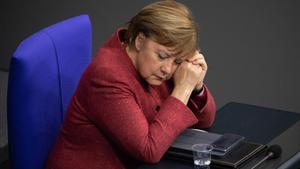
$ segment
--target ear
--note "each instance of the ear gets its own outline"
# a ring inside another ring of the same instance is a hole
[[[144,44],[146,38],[144,34],[145,33],[140,33],[142,32],[138,33],[138,34],[135,40],[135,47],[137,51],[140,51],[142,48]]]

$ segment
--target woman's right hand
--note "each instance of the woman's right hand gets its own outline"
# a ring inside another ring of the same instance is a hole
[[[200,75],[201,77],[202,67],[198,64],[192,64],[194,63],[187,61],[183,61],[178,67],[173,76],[174,86],[174,88],[171,95],[177,98],[183,102],[183,103],[187,104],[187,103],[192,92],[199,81]]]

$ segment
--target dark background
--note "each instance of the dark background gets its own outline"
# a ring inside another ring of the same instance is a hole
[[[182,1],[193,11],[194,15],[200,26],[200,46],[206,58],[209,68],[205,83],[208,85],[215,98],[218,108],[231,101],[239,102],[295,112],[300,112],[300,75],[300,60],[299,56],[300,38],[300,29],[299,25],[300,17],[300,2],[296,0],[247,0],[243,1],[229,0],[188,0]],[[93,27],[93,55],[102,43],[119,27],[123,25],[144,6],[154,1],[144,0],[119,1],[115,0],[104,1],[98,0],[38,0],[16,1],[11,0],[0,4],[0,83],[0,132],[1,142],[0,147],[7,143],[6,120],[6,93],[7,73],[11,55],[21,41],[38,30],[68,18],[82,14],[89,14]]]

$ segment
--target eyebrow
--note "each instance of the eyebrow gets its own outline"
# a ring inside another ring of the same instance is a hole
[[[161,54],[161,53],[165,54],[167,57],[172,57],[174,55],[175,58],[176,56],[175,57],[176,53],[172,54],[169,53],[163,50],[159,49],[156,49],[159,51],[157,52]]]
[[[163,50],[158,50],[157,54],[158,53],[161,55],[162,52],[165,56],[166,55],[166,57],[164,56],[162,57],[168,58],[173,57],[175,57],[175,61],[178,62],[182,63],[185,59],[184,59],[181,57],[178,58],[178,55],[177,57],[175,52],[174,56],[171,55],[166,52],[162,51]]]

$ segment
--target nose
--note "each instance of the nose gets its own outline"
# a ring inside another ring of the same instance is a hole
[[[174,63],[170,60],[169,60],[167,61],[166,61],[162,64],[161,69],[162,73],[165,74],[170,74],[172,72],[172,68],[173,64],[171,63]]]

